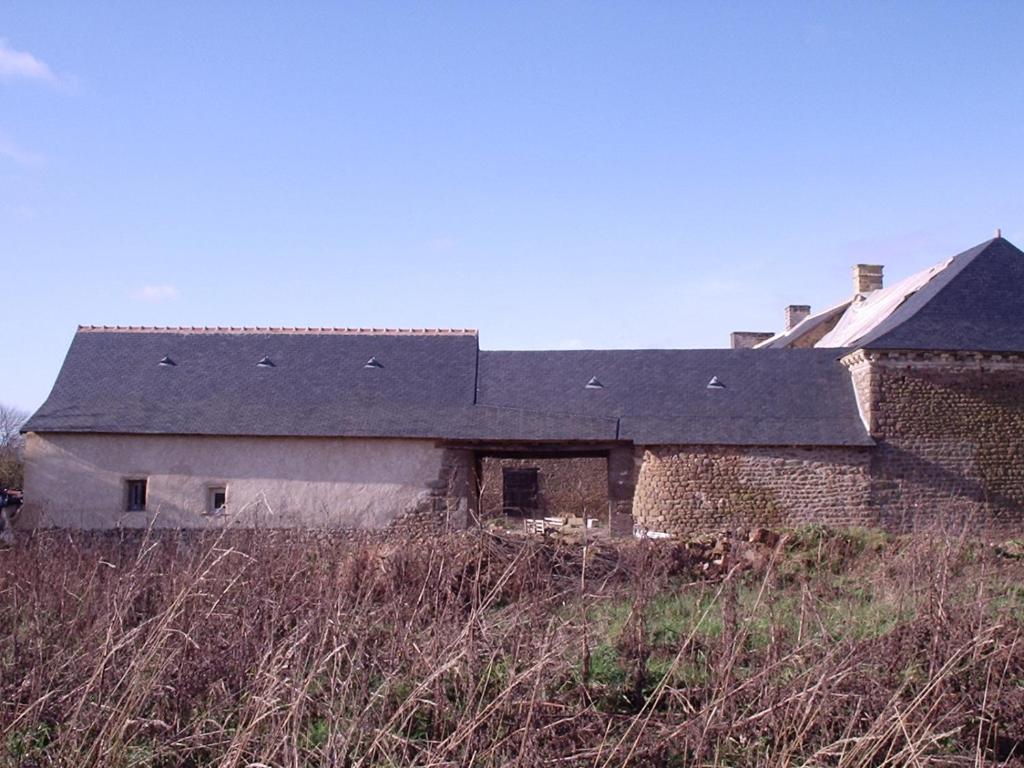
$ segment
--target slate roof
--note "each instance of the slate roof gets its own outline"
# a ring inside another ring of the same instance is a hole
[[[963,350],[993,352],[1024,352],[1024,253],[1004,238],[997,237],[953,257],[948,265],[857,342],[859,346],[874,349]]]
[[[637,443],[704,443],[766,445],[870,445],[859,418],[850,378],[832,350],[642,350],[531,352],[479,352],[475,332],[367,332],[327,329],[108,329],[88,327],[77,332],[50,396],[25,427],[25,431],[221,435],[396,437],[486,441],[633,441]],[[706,388],[713,375],[722,381],[724,389]],[[598,389],[585,386],[592,377],[600,382]],[[382,367],[365,367],[373,357]]]
[[[821,347],[845,347],[856,343],[894,313],[898,309],[912,296],[922,289],[951,263],[953,259],[947,259],[884,288],[865,293],[855,294],[847,303],[847,309],[828,332],[821,337],[815,345]]]
[[[638,444],[871,445],[858,414],[850,377],[837,358],[853,348],[1024,352],[1024,253],[998,236],[896,285],[854,302],[816,349],[772,348],[833,317],[845,305],[837,305],[755,349],[480,352],[475,331],[428,329],[121,328],[83,327],[76,334],[49,398],[25,426],[25,431],[221,435],[398,437],[493,441],[632,441]],[[723,388],[708,389],[712,376],[722,381]]]
[[[474,400],[477,341],[475,334],[366,333],[256,330],[248,332],[229,329],[82,329],[76,334],[49,398],[24,428],[30,431],[83,431],[200,434],[303,435],[421,435],[435,430],[438,420],[431,412],[462,408]],[[364,368],[372,356],[378,358],[383,368]],[[256,365],[266,355],[274,367]],[[167,355],[175,365],[158,364]]]
[[[620,420],[619,438],[640,444],[871,445],[859,416],[851,380],[834,350],[794,349],[778,350],[712,349],[708,350],[619,350],[480,353],[479,403],[561,413],[613,416]],[[601,383],[600,389],[587,389],[585,385],[593,377]],[[712,377],[718,377],[724,388],[707,388]]]
[[[881,290],[855,297],[837,324],[815,346],[822,348],[851,348],[997,352],[1024,352],[1024,254],[1006,239],[996,237]],[[793,341],[785,333],[763,343],[759,348],[785,346]]]

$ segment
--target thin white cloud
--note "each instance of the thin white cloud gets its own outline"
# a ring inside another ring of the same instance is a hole
[[[160,303],[174,300],[178,298],[180,292],[173,285],[165,284],[159,285],[148,285],[144,286],[132,292],[132,298],[137,301],[152,303]]]
[[[38,165],[44,162],[44,157],[25,149],[20,146],[0,130],[0,158],[5,158],[14,162],[20,165],[29,166]]]
[[[57,82],[58,78],[46,63],[27,52],[17,50],[11,47],[5,39],[0,38],[0,78],[9,79],[19,78],[53,83]]]

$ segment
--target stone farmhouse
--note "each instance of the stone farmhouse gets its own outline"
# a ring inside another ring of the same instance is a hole
[[[615,532],[647,531],[686,535],[741,525],[816,522],[905,528],[937,521],[965,522],[986,530],[1019,531],[1024,518],[1024,253],[999,236],[886,288],[878,265],[857,265],[851,297],[815,315],[808,306],[790,306],[781,333],[735,333],[729,350],[485,351],[472,330],[79,327],[49,399],[27,423],[25,503],[17,525],[94,528],[158,526],[207,527],[225,524],[431,531],[473,525],[490,516],[572,514],[598,517]]]

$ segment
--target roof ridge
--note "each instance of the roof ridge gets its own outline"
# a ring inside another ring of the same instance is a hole
[[[945,259],[945,265],[923,284],[912,294],[908,296],[884,319],[857,339],[852,340],[850,347],[868,347],[881,341],[888,335],[915,316],[944,290],[963,272],[994,245],[1005,244],[1017,250],[1015,246],[1003,237],[999,236],[985,241]],[[893,322],[893,317],[899,314],[903,315]]]
[[[465,328],[417,328],[331,327],[213,326],[134,326],[78,325],[78,332],[91,333],[145,333],[220,334],[299,334],[322,335],[330,334],[345,335],[463,335],[478,336],[478,330]]]

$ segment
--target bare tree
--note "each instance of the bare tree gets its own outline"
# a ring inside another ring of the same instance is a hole
[[[0,488],[21,488],[23,479],[23,459],[24,439],[20,431],[28,417],[27,413],[11,406],[0,404]]]

